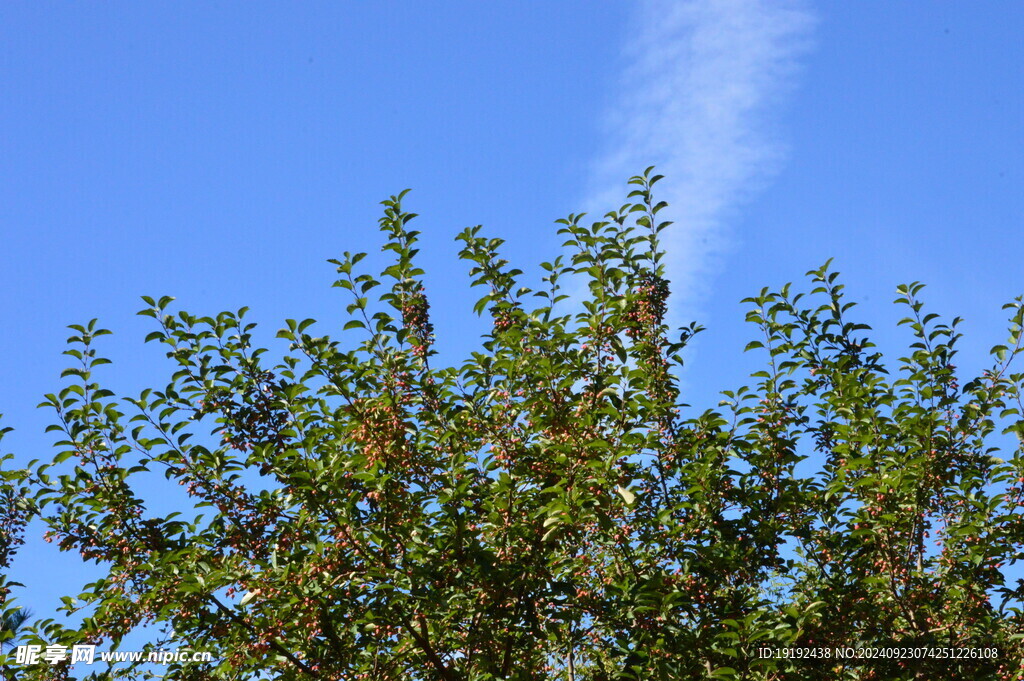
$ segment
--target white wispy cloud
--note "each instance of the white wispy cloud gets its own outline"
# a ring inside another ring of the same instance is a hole
[[[730,243],[728,220],[733,211],[776,174],[784,155],[784,145],[771,133],[771,114],[793,85],[800,57],[807,51],[814,21],[805,6],[796,0],[646,0],[639,5],[635,23],[628,35],[624,76],[616,100],[620,102],[608,116],[608,148],[595,165],[588,202],[591,207],[619,205],[624,179],[652,164],[666,177],[658,186],[658,198],[672,204],[667,217],[677,223],[664,233],[668,274],[673,286],[673,319],[693,316]]]

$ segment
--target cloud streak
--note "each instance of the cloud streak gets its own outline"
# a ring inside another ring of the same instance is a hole
[[[626,66],[616,105],[608,117],[610,145],[595,167],[589,194],[591,207],[618,205],[624,179],[652,164],[665,176],[656,195],[671,204],[669,219],[677,223],[664,233],[668,273],[674,291],[672,318],[692,318],[714,274],[719,271],[730,242],[728,220],[733,211],[774,176],[781,164],[785,148],[770,132],[771,113],[794,83],[799,59],[808,48],[814,20],[797,0],[647,0],[641,5],[624,54]]]

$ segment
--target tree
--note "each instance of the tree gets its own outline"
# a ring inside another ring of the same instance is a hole
[[[18,635],[22,627],[32,616],[31,610],[19,609],[5,615],[0,626],[0,632],[10,633],[10,639],[5,638],[0,644],[0,647],[5,648],[12,646]]]
[[[671,336],[665,320],[669,291],[658,237],[667,226],[651,188],[660,178],[649,171],[632,179],[627,204],[587,226],[579,214],[558,222],[568,253],[544,264],[543,286],[533,291],[499,254],[501,242],[472,227],[458,236],[481,297],[474,310],[493,321],[480,349],[459,365],[440,366],[404,193],[387,200],[380,226],[393,259],[378,280],[357,267],[364,254],[344,254],[335,285],[352,295],[345,328],[360,339],[348,342],[310,333],[316,322],[290,320],[279,334],[291,347],[271,365],[242,310],[207,318],[171,310],[172,298],[144,298],[157,327],[146,340],[165,344],[176,369],[168,385],[122,401],[96,383],[96,339],[106,333],[94,323],[72,327],[70,385],[46,399],[63,437],[54,460],[30,467],[35,507],[57,545],[103,567],[106,574],[68,604],[82,624],[39,623],[47,642],[116,644],[143,624],[161,632],[153,647],[181,645],[214,652],[214,662],[169,665],[168,679],[568,679],[819,679],[1021,678],[1021,590],[1007,588],[1001,566],[1021,559],[1024,455],[1020,447],[1001,460],[990,447],[1000,428],[1021,439],[1021,374],[1008,371],[1021,346],[1022,299],[1011,304],[1011,343],[994,349],[994,369],[960,384],[954,368],[957,327],[922,311],[917,283],[898,289],[915,340],[892,374],[850,313],[834,271],[812,270],[810,298],[787,287],[748,299],[768,367],[754,374],[755,385],[728,392],[724,409],[696,411],[682,404],[676,377],[695,324]],[[144,495],[157,473],[180,487],[190,504],[167,516],[152,513]],[[901,659],[843,659],[846,648],[910,651]],[[797,645],[818,652],[813,660],[759,655]],[[567,302],[561,286],[581,278],[587,283],[585,301]],[[975,650],[960,660],[922,656],[921,650]],[[141,667],[119,669],[102,678],[143,677]],[[50,679],[70,669],[26,669]]]
[[[31,514],[31,505],[28,501],[30,491],[24,483],[27,471],[13,471],[0,469],[0,570],[5,571],[10,567],[12,559],[17,549],[24,541],[23,537],[26,525]],[[8,579],[4,574],[0,573],[0,664],[5,660],[4,651],[13,646],[23,632],[23,626],[31,617],[31,612],[23,608],[17,607],[10,596],[12,587],[22,586]],[[13,455],[2,455],[0,459],[0,466],[13,458]],[[5,666],[3,676],[6,679],[14,677]],[[0,428],[0,441],[10,429]]]

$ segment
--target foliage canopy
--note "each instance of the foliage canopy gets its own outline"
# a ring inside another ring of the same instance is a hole
[[[82,624],[39,621],[29,635],[47,643],[113,645],[144,624],[158,646],[213,651],[215,660],[157,670],[179,679],[569,679],[877,679],[1021,677],[1021,589],[1007,587],[1001,568],[1023,557],[1024,451],[1019,447],[997,459],[992,442],[1006,432],[1024,441],[1020,375],[1009,364],[1021,351],[1022,299],[1011,304],[1011,341],[994,349],[992,369],[962,382],[954,365],[958,325],[924,312],[918,283],[897,289],[914,339],[906,356],[885,364],[828,266],[810,272],[811,292],[765,291],[745,301],[760,337],[747,347],[766,354],[766,368],[714,410],[697,411],[682,404],[677,383],[682,351],[699,326],[672,335],[665,321],[669,292],[658,237],[664,228],[650,170],[635,178],[626,204],[588,226],[578,214],[559,221],[567,253],[544,265],[543,285],[532,291],[497,253],[502,242],[469,228],[458,237],[482,295],[475,309],[494,323],[479,350],[456,366],[439,366],[413,231],[400,194],[386,201],[380,225],[393,260],[377,279],[357,267],[364,254],[344,254],[335,285],[350,293],[346,341],[312,334],[314,320],[290,321],[280,333],[291,349],[275,364],[256,346],[244,310],[205,318],[170,310],[172,298],[144,298],[157,327],[146,340],[164,344],[177,369],[166,387],[121,400],[97,383],[96,322],[71,328],[69,386],[46,398],[62,437],[53,460],[4,473],[4,567],[31,515],[41,518],[56,545],[102,567],[104,576],[65,602]],[[999,659],[762,659],[759,648],[825,648],[913,646],[997,649]],[[156,474],[180,486],[189,503],[165,516],[148,510]],[[69,678],[83,669],[60,664],[25,668],[23,678]],[[97,672],[95,678],[144,678],[151,671],[144,666]],[[567,304],[563,284],[586,280],[584,301]]]

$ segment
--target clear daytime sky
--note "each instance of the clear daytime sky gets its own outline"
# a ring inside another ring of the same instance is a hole
[[[654,164],[666,177],[661,189],[676,222],[668,238],[674,319],[706,325],[683,377],[687,400],[699,409],[716,405],[718,391],[739,386],[762,358],[741,352],[756,330],[743,323],[742,298],[793,280],[833,256],[860,317],[877,328],[882,344],[898,350],[907,335],[893,327],[901,312],[891,305],[896,284],[921,280],[931,310],[965,317],[962,368],[976,371],[986,365],[986,352],[1006,337],[1003,304],[1024,292],[1024,42],[1024,4],[1017,2],[803,2],[753,0],[377,3],[151,2],[6,2],[0,4],[0,303],[0,411],[15,430],[1,445],[22,460],[50,457],[49,413],[35,408],[45,393],[59,391],[66,325],[96,318],[115,335],[103,338],[99,352],[115,361],[98,378],[124,394],[165,384],[172,369],[159,348],[142,342],[152,320],[135,316],[142,295],[174,295],[180,308],[203,315],[247,305],[269,340],[286,318],[317,318],[324,332],[340,331],[346,302],[326,261],[346,250],[379,253],[379,201],[411,187],[405,206],[416,213],[439,347],[453,362],[474,345],[483,325],[472,316],[468,267],[456,258],[455,234],[473,224],[507,240],[506,256],[525,271],[559,253],[554,220],[584,209],[597,214],[623,203],[628,177]],[[40,542],[37,531],[19,556],[13,575],[28,585],[20,602],[45,615],[82,582],[78,561]]]

